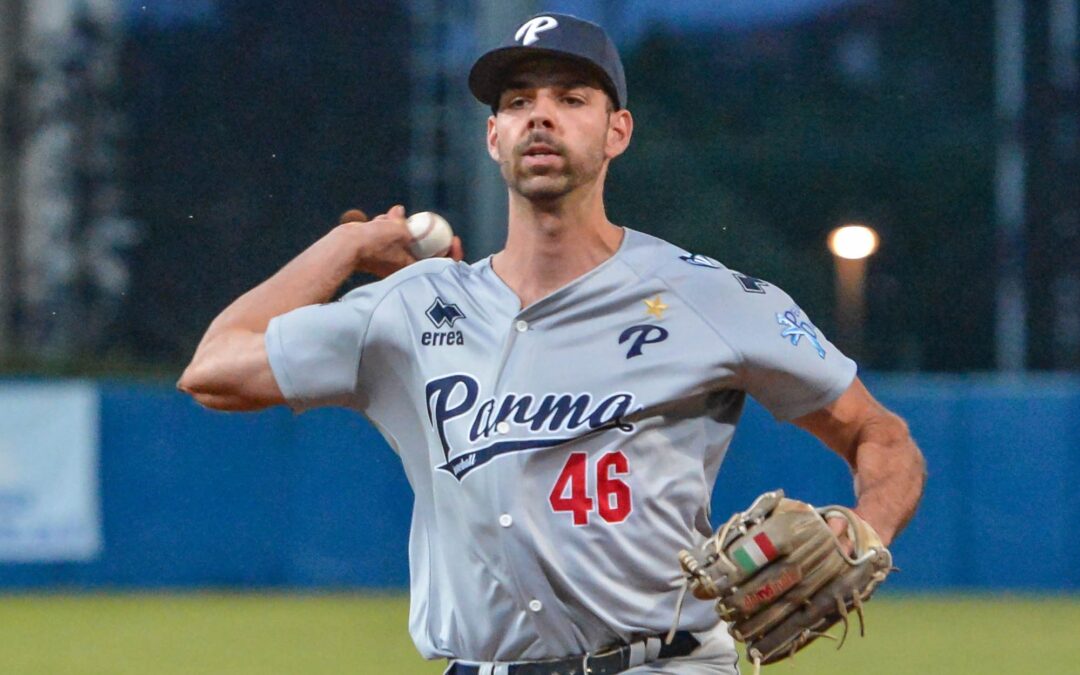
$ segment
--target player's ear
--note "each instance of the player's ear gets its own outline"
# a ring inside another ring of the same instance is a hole
[[[487,147],[489,155],[494,161],[499,162],[500,160],[497,143],[498,136],[495,123],[496,119],[494,115],[488,116],[486,137],[487,143]]]
[[[605,147],[606,158],[612,159],[622,154],[629,145],[633,130],[633,119],[631,114],[626,108],[612,112],[609,116],[607,135]]]

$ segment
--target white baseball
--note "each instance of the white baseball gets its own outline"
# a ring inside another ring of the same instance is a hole
[[[424,211],[414,214],[407,219],[408,228],[413,240],[409,250],[415,258],[420,259],[444,255],[449,251],[453,236],[453,232],[448,222],[441,216],[433,212]]]

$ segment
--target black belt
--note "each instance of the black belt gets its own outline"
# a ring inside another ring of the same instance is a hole
[[[553,660],[490,664],[465,663],[453,661],[443,675],[613,675],[654,660],[686,656],[699,646],[700,642],[688,631],[677,631],[670,645],[665,643],[662,636],[655,637],[592,654]],[[658,640],[660,649],[655,648]]]

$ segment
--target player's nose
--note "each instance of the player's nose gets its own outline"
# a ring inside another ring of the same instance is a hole
[[[555,101],[553,97],[542,92],[536,97],[530,110],[529,123],[529,128],[541,128],[552,129],[555,125],[554,119],[555,105]]]

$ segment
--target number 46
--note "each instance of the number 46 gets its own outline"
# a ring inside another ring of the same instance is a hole
[[[596,509],[603,520],[609,523],[619,523],[624,521],[632,511],[630,485],[616,477],[629,475],[628,459],[620,450],[603,455],[595,464]],[[588,525],[589,515],[594,509],[594,500],[588,493],[588,455],[583,452],[574,452],[569,456],[548,498],[554,512],[572,512],[574,526]]]

